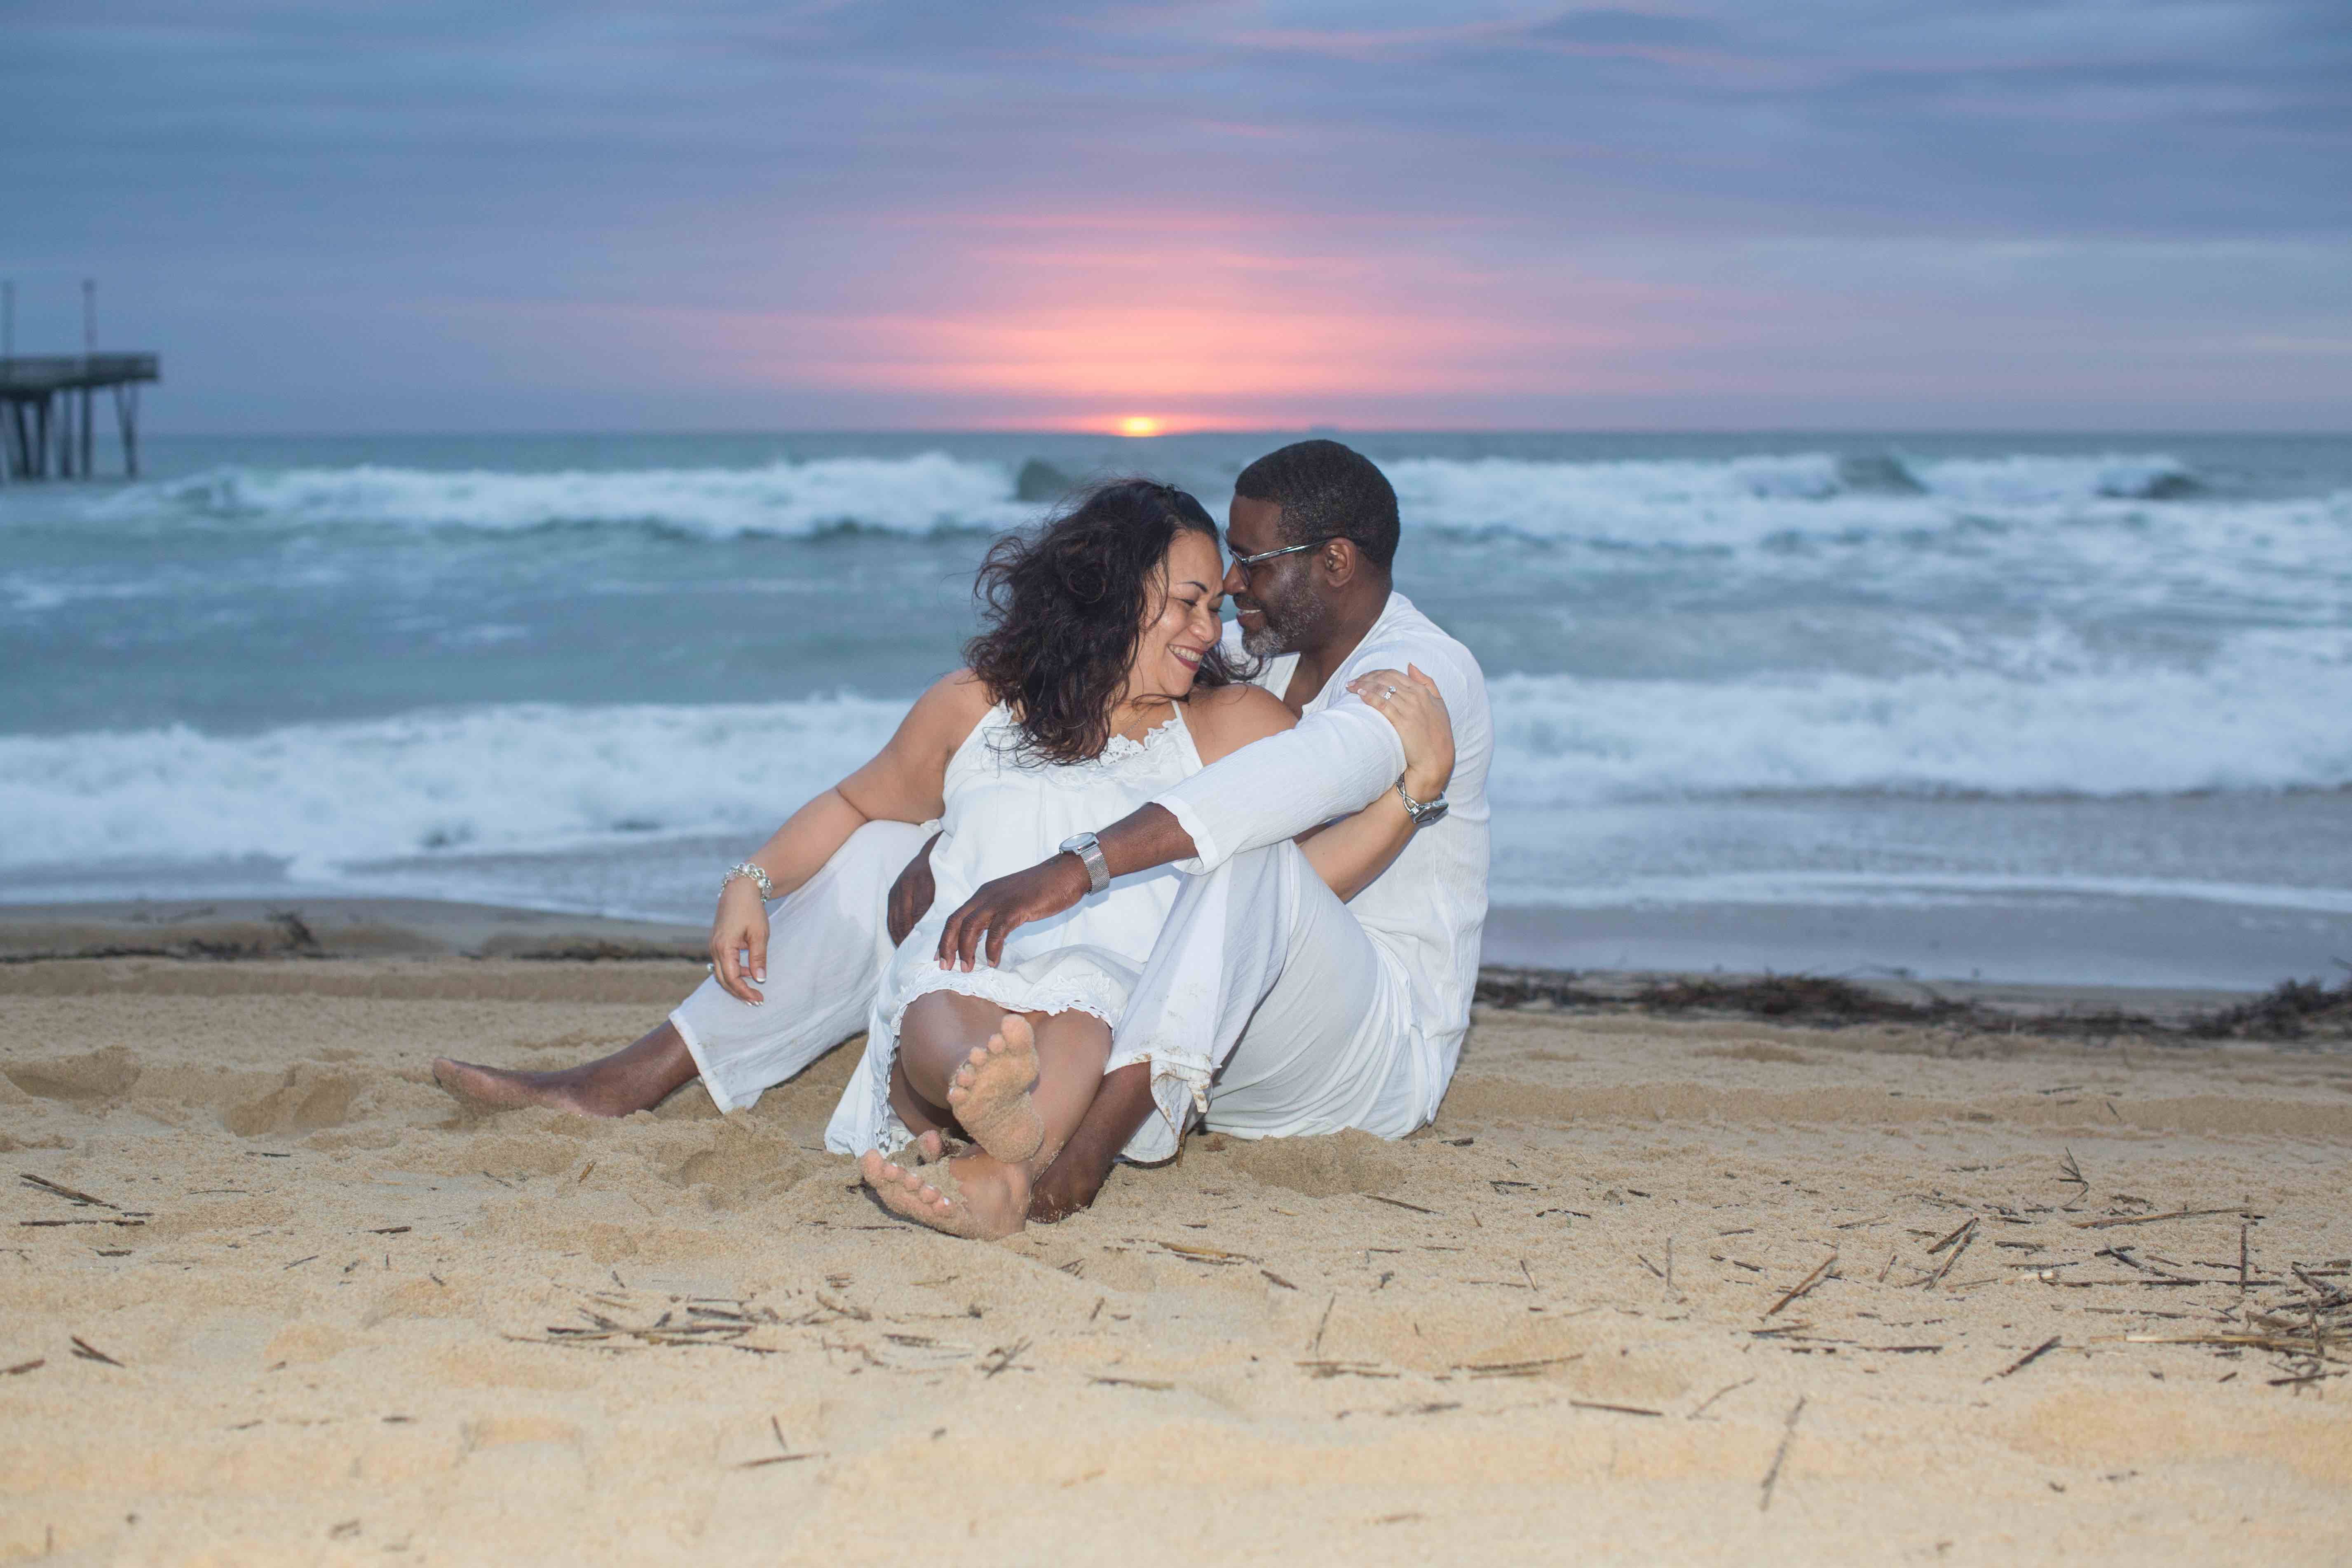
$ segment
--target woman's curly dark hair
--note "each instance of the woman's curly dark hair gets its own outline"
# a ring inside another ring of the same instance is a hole
[[[1022,752],[1045,761],[1068,763],[1097,757],[1109,743],[1113,714],[1147,619],[1160,608],[1154,576],[1178,534],[1192,531],[1216,541],[1216,526],[1197,500],[1182,490],[1143,479],[1122,479],[1087,489],[1033,532],[1006,535],[992,546],[978,574],[974,595],[982,603],[982,629],[964,648],[965,662],[995,699],[1008,704],[1023,734]],[[1194,690],[1229,685],[1242,677],[1221,646],[1211,649],[1197,670]]]

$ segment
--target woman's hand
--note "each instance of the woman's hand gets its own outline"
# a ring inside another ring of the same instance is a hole
[[[720,894],[709,946],[715,977],[727,993],[755,1006],[761,1005],[763,997],[750,982],[764,983],[770,927],[766,909],[755,885],[749,878],[738,877],[728,880]]]
[[[1429,802],[1444,793],[1454,762],[1454,743],[1449,713],[1436,683],[1412,665],[1403,674],[1389,668],[1371,671],[1349,682],[1349,689],[1389,720],[1397,731],[1407,756],[1402,782],[1406,791],[1415,801]]]

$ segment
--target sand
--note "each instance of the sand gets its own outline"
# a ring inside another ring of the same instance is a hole
[[[1094,1211],[998,1245],[954,1241],[887,1215],[818,1143],[855,1047],[730,1119],[691,1087],[656,1112],[595,1124],[536,1111],[470,1118],[428,1081],[432,1056],[551,1066],[625,1044],[700,974],[694,964],[467,959],[419,937],[408,955],[211,962],[140,956],[0,964],[0,1559],[119,1563],[1037,1562],[1087,1552],[1118,1563],[1450,1561],[2342,1563],[2352,1542],[2352,1384],[2324,1315],[2325,1352],[2163,1342],[2247,1333],[2257,1315],[2352,1288],[2352,1060],[2341,1055],[2119,1039],[2091,1045],[1875,1024],[1832,1030],[1601,1013],[1481,1012],[1440,1121],[1408,1142],[1194,1140],[1172,1167],[1118,1172]]]

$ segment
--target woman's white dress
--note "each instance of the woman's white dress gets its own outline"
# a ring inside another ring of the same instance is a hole
[[[1202,767],[1179,704],[1172,717],[1139,742],[1115,735],[1100,756],[1076,763],[1042,763],[1022,755],[1018,728],[1002,703],[990,710],[954,753],[946,771],[940,838],[930,855],[936,891],[930,909],[897,948],[870,1016],[866,1050],[828,1128],[829,1147],[894,1151],[908,1137],[888,1103],[890,1073],[905,1009],[921,994],[946,990],[985,998],[1011,1012],[1087,1012],[1115,1027],[1173,904],[1183,874],[1166,866],[1122,878],[1058,916],[1021,926],[1007,939],[1000,964],[988,966],[984,952],[971,972],[940,968],[935,954],[946,921],[983,882],[1036,865],[1076,832],[1103,829]]]

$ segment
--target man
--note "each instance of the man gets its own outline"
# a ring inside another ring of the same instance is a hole
[[[1335,441],[1307,441],[1270,453],[1242,472],[1229,515],[1227,592],[1244,651],[1268,661],[1258,679],[1302,717],[1294,730],[1244,748],[1097,835],[1103,872],[1113,878],[1171,863],[1191,874],[1114,1038],[1110,1068],[1086,1121],[1033,1190],[1031,1216],[1050,1221],[1090,1204],[1117,1158],[1167,1159],[1195,1114],[1209,1128],[1255,1138],[1357,1129],[1400,1138],[1433,1118],[1459,1058],[1475,979],[1486,898],[1491,717],[1477,661],[1391,586],[1400,522],[1392,488],[1371,462]],[[1395,730],[1348,688],[1362,671],[1406,668],[1433,679],[1451,715],[1457,755],[1444,812],[1430,811],[1393,865],[1345,905],[1312,873],[1292,838],[1396,788],[1405,760]],[[952,963],[992,961],[1012,928],[1071,908],[1097,879],[1081,852],[1068,852],[982,887],[947,922],[940,952]]]
[[[1035,1188],[1031,1215],[1050,1221],[1090,1203],[1118,1153],[1164,1159],[1205,1100],[1209,1124],[1254,1137],[1360,1127],[1394,1138],[1428,1121],[1450,1078],[1466,1024],[1486,903],[1490,716],[1476,660],[1390,586],[1399,524],[1393,490],[1370,460],[1335,442],[1310,440],[1263,457],[1237,479],[1227,540],[1235,559],[1225,579],[1244,650],[1272,660],[1259,679],[1303,716],[1299,726],[1220,763],[1098,837],[1111,876],[1172,861],[1196,871],[1139,986],[1096,1108]],[[903,932],[930,902],[921,826],[877,821],[860,828],[822,870],[772,910],[776,977],[769,980],[770,952],[714,941],[714,975],[657,1028],[614,1056],[563,1072],[526,1074],[437,1061],[436,1078],[457,1095],[489,1107],[542,1104],[604,1117],[647,1108],[698,1075],[722,1110],[746,1106],[861,1026],[892,946],[887,924]],[[1456,756],[1446,813],[1420,830],[1385,874],[1343,906],[1286,842],[1299,832],[1364,806],[1397,783],[1404,763],[1395,730],[1346,688],[1359,671],[1412,666],[1433,678],[1453,718]],[[1091,885],[1083,858],[1066,854],[981,889],[948,926],[969,957],[987,934],[1070,907]]]

